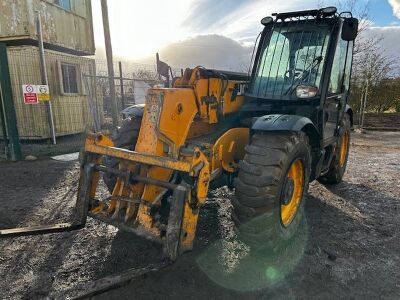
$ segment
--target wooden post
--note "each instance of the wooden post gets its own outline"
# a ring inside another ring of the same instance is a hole
[[[0,84],[1,100],[3,105],[4,115],[4,122],[6,127],[7,135],[3,138],[7,139],[8,137],[9,144],[8,150],[9,158],[14,161],[21,160],[22,156],[17,125],[17,121],[14,104],[12,93],[12,89],[10,76],[9,69],[7,53],[7,48],[5,43],[0,43]]]
[[[103,23],[105,42],[106,54],[107,58],[108,74],[110,91],[111,105],[113,124],[114,128],[118,126],[118,109],[116,101],[115,90],[115,76],[113,62],[113,54],[112,49],[110,29],[109,24],[108,9],[107,0],[101,0],[102,13]]]
[[[360,102],[360,106],[358,119],[358,123],[360,130],[361,128],[362,118],[363,110],[364,94],[364,89],[362,89],[361,92]]]
[[[365,94],[363,104],[363,106],[361,118],[361,125],[360,127],[361,131],[362,131],[364,127],[365,115],[365,114],[367,103],[369,88],[369,79],[367,79]]]

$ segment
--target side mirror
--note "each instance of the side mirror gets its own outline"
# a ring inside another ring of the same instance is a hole
[[[342,31],[341,38],[345,41],[353,41],[356,39],[358,32],[358,25],[359,23],[357,18],[346,18],[343,23],[342,27]]]

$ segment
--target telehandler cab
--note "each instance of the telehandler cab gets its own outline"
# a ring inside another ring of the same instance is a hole
[[[335,7],[322,9],[276,14],[261,20],[263,27],[254,57],[251,75],[205,69],[201,67],[186,70],[181,78],[174,78],[171,88],[153,88],[149,90],[143,112],[126,120],[111,138],[101,134],[89,134],[80,157],[81,169],[77,206],[77,220],[70,225],[80,228],[84,226],[87,215],[152,240],[163,243],[165,256],[173,261],[182,253],[192,249],[200,208],[205,202],[209,189],[226,185],[235,189],[232,217],[239,237],[252,246],[279,247],[293,236],[303,218],[304,199],[310,181],[317,180],[325,184],[335,184],[341,181],[346,168],[350,142],[350,131],[353,121],[353,112],[347,104],[352,63],[354,41],[357,35],[358,21],[349,13],[338,14]],[[96,192],[101,175],[111,194],[107,199],[98,199]],[[36,232],[66,230],[69,224],[62,224],[57,228],[36,229]],[[1,235],[22,233],[15,230],[1,231]]]

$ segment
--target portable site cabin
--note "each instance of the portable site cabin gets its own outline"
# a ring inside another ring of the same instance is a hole
[[[88,92],[82,74],[95,75],[95,61],[84,57],[75,56],[50,50],[45,50],[46,66],[49,82],[49,88],[53,114],[55,130],[57,136],[69,135],[84,132],[87,126],[92,123],[92,113],[89,109],[87,97]],[[24,103],[23,91],[22,86],[28,84],[37,85],[41,85],[40,65],[38,48],[31,46],[21,46],[17,47],[9,47],[7,51],[15,110],[16,111],[19,133],[21,139],[37,139],[50,138],[51,134],[48,119],[48,115],[45,103],[33,104],[29,105]],[[102,103],[96,103],[97,115],[102,115],[101,111]],[[89,82],[89,88],[93,89],[95,85],[92,78],[86,78]],[[94,97],[94,101],[98,100],[100,97]]]
[[[52,106],[56,136],[75,134],[84,132],[93,121],[93,110],[89,109],[89,104],[87,99],[88,87],[96,95],[94,79],[88,79],[87,86],[83,74],[92,76],[96,74],[95,60],[84,56],[94,55],[95,51],[93,32],[91,4],[90,0],[0,0],[1,11],[0,18],[0,42],[6,43],[7,47],[8,66],[12,92],[19,134],[21,139],[45,139],[51,137],[47,108],[44,102],[37,104],[24,104],[23,85],[41,85],[40,58],[36,25],[39,13],[41,18],[50,96]],[[96,115],[102,117],[102,99],[93,96],[94,103],[90,103],[96,110]]]

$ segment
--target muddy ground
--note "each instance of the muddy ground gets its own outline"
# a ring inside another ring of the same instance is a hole
[[[194,251],[183,256],[174,265],[136,280],[132,284],[96,297],[95,299],[325,299],[400,299],[400,133],[380,132],[371,132],[364,135],[354,134],[348,170],[343,183],[335,187],[325,187],[317,183],[312,183],[306,205],[307,222],[292,243],[281,253],[253,252],[245,245],[237,241],[232,231],[229,200],[231,193],[224,189],[211,192],[210,197],[202,212]],[[82,231],[42,236],[0,239],[0,299],[40,299],[55,293],[70,289],[77,285],[131,268],[140,268],[159,260],[161,253],[160,247],[135,236],[90,219],[86,228]],[[77,187],[78,171],[76,162],[58,162],[50,160],[13,163],[0,162],[0,228],[53,223],[68,220],[71,214]]]

